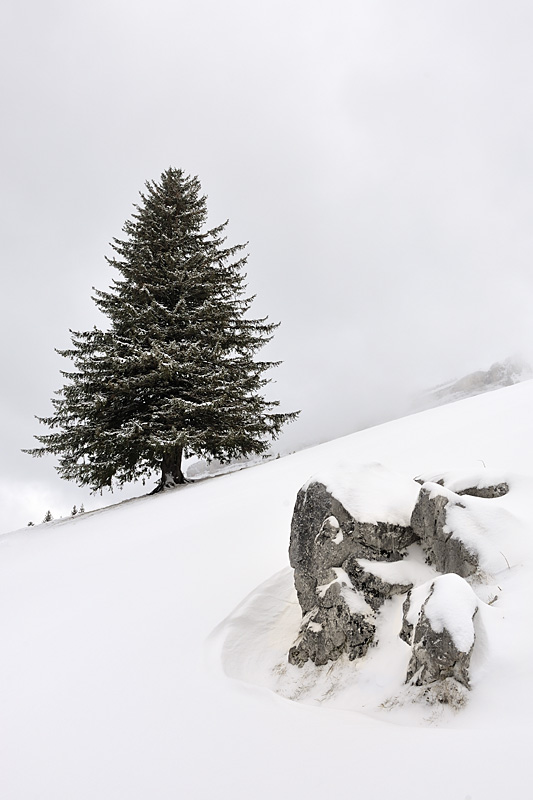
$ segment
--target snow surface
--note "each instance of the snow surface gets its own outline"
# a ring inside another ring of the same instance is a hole
[[[425,557],[419,547],[411,546],[405,559],[393,562],[373,561],[366,559],[357,559],[357,563],[366,571],[374,575],[387,583],[405,585],[413,584],[417,585],[425,582],[436,575],[435,569],[425,563]]]
[[[438,484],[427,482],[422,485],[430,493],[430,497],[444,496],[450,501],[446,508],[446,524],[443,530],[463,542],[467,549],[476,554],[481,568],[490,573],[497,573],[521,562],[530,539],[530,520],[524,521],[516,511],[529,504],[529,495],[531,491],[531,481],[525,476],[503,474],[503,480],[511,486],[509,493],[500,498],[486,499],[457,494],[451,490]],[[457,477],[454,482],[460,484],[469,482]]]
[[[450,635],[457,649],[467,654],[473,646],[475,637],[474,624],[474,616],[479,607],[479,601],[467,582],[454,573],[440,576],[433,581],[432,586],[433,590],[425,606],[425,614],[433,630],[438,633],[446,629]]]
[[[328,589],[334,584],[338,584],[340,588],[340,595],[345,601],[349,609],[352,614],[368,615],[372,615],[372,610],[366,601],[363,593],[355,589],[349,576],[342,568],[333,568],[335,578],[328,583],[317,586],[316,591],[319,596],[324,598]]]
[[[481,606],[479,599],[466,581],[454,574],[440,575],[434,579],[413,589],[410,596],[410,602],[407,620],[412,626],[416,625],[421,609],[426,600],[425,611],[426,616],[435,632],[440,633],[446,628],[459,651],[468,653],[474,643],[475,631],[474,616]],[[488,608],[485,613],[491,613]]]
[[[316,474],[307,482],[306,487],[313,483],[322,483],[333,496],[338,499],[350,514],[360,522],[376,523],[378,521],[407,526],[409,522],[420,488],[411,476],[402,474],[379,463],[362,463],[356,450],[352,458],[343,457],[337,464]]]
[[[464,471],[458,470],[447,471],[443,473],[423,475],[417,476],[419,481],[435,483],[442,481],[445,488],[453,492],[458,493],[470,488],[484,488],[506,482],[509,482],[509,475],[503,475],[501,470],[493,468],[488,469],[480,463],[476,469]]]
[[[522,796],[527,792],[533,715],[532,665],[533,559],[533,383],[528,382],[399,420],[263,465],[85,515],[0,536],[0,797],[10,800],[161,800],[221,798],[270,800],[296,795],[314,800],[352,787],[369,800],[392,796],[417,800],[488,800]],[[476,469],[481,458],[489,468],[519,475],[507,496],[485,502],[501,513],[496,538],[510,529],[504,553],[509,561],[495,576],[497,600],[476,614],[476,643],[472,658],[473,687],[466,708],[458,714],[399,701],[397,676],[407,664],[410,650],[397,636],[402,598],[394,598],[379,620],[378,635],[384,647],[371,649],[364,661],[295,669],[291,697],[307,702],[291,702],[269,690],[262,680],[290,645],[301,620],[287,557],[290,523],[297,491],[312,474],[343,462],[379,461],[407,476],[440,471]],[[375,703],[384,696],[393,698],[390,704]]]

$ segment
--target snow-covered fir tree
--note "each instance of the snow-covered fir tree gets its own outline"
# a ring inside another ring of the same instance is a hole
[[[57,352],[73,361],[75,369],[61,373],[67,381],[53,401],[54,415],[37,418],[53,432],[36,437],[42,446],[25,452],[38,457],[48,452],[59,456],[57,470],[62,477],[91,487],[93,491],[145,477],[155,470],[161,471],[157,490],[183,482],[182,457],[192,454],[222,460],[264,452],[286,422],[295,418],[298,412],[282,413],[275,410],[279,402],[266,400],[262,391],[270,380],[263,374],[277,363],[258,360],[255,355],[270,338],[278,324],[247,317],[253,298],[245,297],[245,245],[227,246],[224,231],[228,222],[206,231],[207,207],[198,178],[185,175],[181,169],[168,168],[158,181],[149,181],[131,217],[122,228],[126,238],[112,240],[115,256],[107,261],[121,274],[108,291],[95,290],[94,302],[109,320],[108,329],[72,332],[72,348]]]

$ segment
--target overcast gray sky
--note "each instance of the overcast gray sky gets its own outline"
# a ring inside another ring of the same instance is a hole
[[[32,415],[49,413],[52,393],[62,385],[58,369],[68,367],[53,351],[69,344],[68,330],[102,324],[90,298],[92,286],[107,288],[113,276],[104,259],[111,237],[118,236],[144,183],[172,165],[200,177],[214,225],[230,217],[229,241],[249,241],[248,286],[257,296],[254,312],[283,322],[267,355],[285,360],[273,389],[287,410],[302,408],[301,420],[287,432],[286,446],[333,436],[403,411],[411,393],[518,352],[532,359],[533,61],[533,6],[525,0],[353,0],[252,2],[248,0],[96,0],[75,3],[70,0],[4,0],[0,14],[2,75],[1,210],[2,295],[0,312],[3,386],[1,396],[0,531],[40,520],[48,507],[57,517],[84,500],[87,507],[122,499],[122,493],[95,499],[55,476],[53,457],[38,461],[20,453],[41,430]]]

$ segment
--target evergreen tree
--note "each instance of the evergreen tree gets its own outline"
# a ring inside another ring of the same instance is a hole
[[[85,511],[84,507],[83,502],[79,509],[79,514],[84,514],[85,512]]]
[[[49,522],[53,520],[53,517],[50,510],[47,510],[47,511],[43,520],[43,523],[45,523]]]
[[[55,413],[38,419],[53,431],[36,437],[43,447],[25,451],[37,457],[49,452],[59,457],[59,476],[97,490],[141,478],[160,470],[158,489],[183,483],[182,457],[192,454],[222,460],[264,452],[286,423],[298,414],[275,412],[278,402],[265,400],[261,390],[270,382],[263,373],[278,364],[255,359],[257,352],[270,339],[278,324],[246,316],[254,297],[245,297],[244,245],[225,246],[224,229],[228,223],[203,231],[208,214],[199,180],[171,167],[161,175],[160,182],[146,182],[146,192],[123,228],[126,238],[112,241],[115,256],[107,260],[120,274],[108,291],[95,290],[94,302],[109,320],[108,330],[72,331],[72,348],[57,352],[74,362],[75,371],[61,372],[67,382],[52,401]]]
[[[74,505],[71,511],[71,515],[72,517],[77,515],[78,514],[78,510],[76,505]]]

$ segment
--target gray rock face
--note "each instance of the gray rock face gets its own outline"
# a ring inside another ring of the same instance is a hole
[[[353,585],[357,587],[363,594],[366,601],[373,611],[378,611],[385,601],[398,594],[405,594],[412,588],[412,584],[391,583],[381,578],[362,566],[356,557],[352,556],[343,563],[343,568],[349,576]]]
[[[409,590],[403,605],[403,609],[402,626],[399,633],[399,636],[404,642],[410,646],[412,645],[414,625],[409,620],[409,614],[411,602],[411,590]]]
[[[487,483],[486,467],[482,470],[478,470],[478,474],[464,474],[461,478],[458,473],[453,472],[440,475],[426,476],[418,476],[413,479],[421,485],[428,483],[435,483],[458,495],[462,495],[476,497],[484,499],[500,498],[508,493],[510,488],[508,482],[495,480],[493,475],[493,483]]]
[[[381,561],[392,561],[401,559],[404,549],[415,540],[412,528],[381,522],[375,524],[359,522],[353,518],[337,499],[333,497],[322,483],[312,483],[298,492],[292,520],[289,553],[290,564],[295,569],[295,584],[302,612],[307,613],[316,603],[315,589],[322,574],[332,567],[341,567],[349,556]]]
[[[431,684],[453,679],[469,689],[469,666],[475,639],[473,621],[478,608],[476,603],[466,602],[460,611],[464,618],[463,627],[472,627],[472,637],[465,649],[458,645],[456,634],[443,623],[436,625],[427,610],[435,589],[434,582],[422,606],[413,633],[413,625],[408,621],[409,611],[409,599],[404,606],[404,621],[401,635],[409,644],[412,638],[412,653],[408,668],[406,681],[418,686]],[[446,591],[443,598],[439,601],[446,603]],[[447,587],[447,591],[454,592],[454,587]],[[471,593],[470,587],[465,583],[466,590]]]
[[[298,493],[292,521],[289,554],[303,619],[299,635],[289,654],[289,662],[300,665],[309,659],[318,665],[336,659],[345,651],[351,659],[365,654],[374,637],[373,612],[379,608],[387,597],[410,588],[388,584],[365,570],[356,562],[358,558],[379,561],[401,560],[404,550],[415,538],[410,527],[381,522],[373,523],[356,521],[322,483],[315,482],[305,487]]]
[[[298,494],[292,519],[289,555],[302,614],[302,621],[298,637],[289,652],[289,662],[300,667],[310,660],[320,667],[346,654],[350,660],[362,657],[375,642],[376,618],[386,600],[396,595],[404,595],[402,627],[398,634],[411,648],[406,682],[420,688],[420,696],[429,702],[450,703],[458,707],[464,702],[469,686],[469,666],[475,640],[474,621],[479,601],[465,579],[479,572],[479,557],[470,530],[468,547],[460,536],[463,521],[467,526],[474,502],[435,483],[423,483],[418,492],[408,483],[400,483],[400,492],[394,496],[393,508],[403,507],[402,517],[392,512],[391,519],[405,519],[404,490],[408,498],[407,519],[414,502],[409,526],[382,522],[369,523],[356,519],[322,482],[314,481],[302,488]],[[415,542],[420,544],[429,561],[442,575],[415,587],[406,581],[400,584],[398,576],[416,576],[417,570],[399,568],[393,563],[403,559],[406,547]],[[360,513],[372,518],[376,512],[364,505],[365,491],[378,498],[377,509],[382,507],[379,493],[381,474],[370,464],[370,485],[364,470],[357,472],[363,488],[347,490],[341,480],[339,494],[351,508],[366,509]],[[508,491],[507,483],[483,488],[475,487],[460,492],[478,497],[500,497]]]
[[[318,667],[336,659],[344,652],[352,660],[365,654],[373,639],[376,630],[371,617],[362,604],[361,613],[355,611],[341,591],[341,582],[336,582],[328,589],[320,603],[316,605],[303,618],[298,638],[289,652],[289,662],[301,666],[310,658]],[[344,591],[353,591],[347,584]]]
[[[472,486],[457,492],[457,494],[489,499],[497,498],[506,495],[509,491],[509,485],[505,482],[485,487]]]
[[[424,484],[421,489],[411,519],[411,527],[414,534],[418,537],[430,563],[441,573],[454,573],[465,578],[475,573],[479,565],[478,555],[466,547],[464,543],[458,538],[453,536],[453,531],[445,530],[447,509],[452,505],[461,505],[459,500],[455,501],[451,499],[453,493],[441,494],[434,493],[431,484]]]

